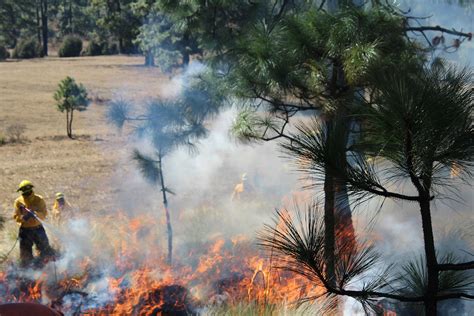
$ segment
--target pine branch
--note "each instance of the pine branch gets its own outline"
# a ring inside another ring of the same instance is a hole
[[[275,21],[279,21],[281,18],[286,8],[286,5],[287,7],[289,1],[288,0],[284,0],[281,6],[280,7],[279,11],[276,15],[274,19]],[[275,2],[275,6],[276,4],[278,2]]]
[[[438,264],[438,270],[441,271],[454,270],[458,271],[474,269],[474,261],[469,261],[471,262],[455,263]]]
[[[326,0],[322,0],[324,1],[321,1],[321,3],[318,8],[318,12],[319,11],[323,10],[323,8],[326,2]]]
[[[159,166],[158,168],[157,163],[160,162],[155,160],[150,157],[143,154],[137,149],[135,149],[132,157],[137,163],[139,169],[144,177],[151,183],[156,184],[161,179]]]
[[[448,29],[438,25],[436,26],[426,26],[412,27],[408,27],[404,28],[405,33],[406,32],[417,32],[434,31],[438,31],[449,34],[458,36],[465,37],[469,40],[473,39],[472,38],[472,34],[471,32],[467,33],[453,29]]]
[[[354,290],[350,290],[329,288],[325,286],[327,291],[330,293],[343,296],[348,296],[354,298],[360,298],[365,299],[372,298],[386,298],[393,299],[404,302],[422,302],[426,299],[425,296],[415,296],[413,297],[388,293],[374,291]],[[474,295],[466,294],[468,293],[459,292],[457,293],[453,293],[437,295],[436,298],[437,301],[441,301],[451,299],[474,299]]]
[[[176,195],[176,193],[172,190],[167,187],[166,187],[160,191],[164,191],[172,195]]]
[[[316,205],[311,205],[303,215],[297,208],[295,216],[289,214],[287,210],[277,210],[277,216],[274,221],[274,225],[267,225],[259,238],[259,244],[271,252],[273,256],[280,258],[281,265],[276,268],[294,272],[325,289],[325,293],[312,297],[308,297],[303,300],[317,299],[323,296],[346,296],[354,298],[363,304],[371,305],[384,298],[404,302],[425,302],[428,296],[424,291],[412,293],[404,293],[405,288],[394,289],[391,285],[395,280],[390,277],[391,266],[386,268],[373,284],[366,284],[363,288],[357,289],[352,288],[352,281],[363,275],[377,265],[379,257],[369,245],[360,244],[360,248],[350,250],[344,240],[338,247],[338,282],[334,283],[330,281],[324,272],[324,226]],[[464,285],[457,285],[463,287],[440,288],[433,298],[437,301],[453,299],[474,299],[474,295],[468,293]],[[420,267],[425,267],[423,262]],[[420,289],[425,289],[423,284]]]
[[[378,190],[371,188],[364,188],[364,189],[373,194],[385,197],[405,200],[412,201],[419,201],[420,197],[418,196],[410,196],[393,192],[391,192],[382,187],[380,188],[383,190]],[[350,179],[349,182],[351,182]]]

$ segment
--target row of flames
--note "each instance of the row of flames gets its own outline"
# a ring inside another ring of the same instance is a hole
[[[160,233],[152,220],[146,216],[131,218],[124,214],[103,220],[97,221],[91,231],[94,249],[86,255],[78,254],[71,260],[66,244],[62,257],[50,263],[41,270],[20,271],[13,262],[0,273],[0,303],[13,302],[36,302],[50,305],[68,315],[80,314],[95,315],[160,315],[161,312],[193,314],[215,305],[232,305],[244,302],[255,303],[264,306],[270,304],[289,304],[309,295],[314,295],[319,290],[301,277],[271,267],[278,265],[262,253],[254,245],[254,241],[244,236],[236,236],[232,238],[215,237],[194,247],[190,246],[186,252],[178,252],[172,266],[167,265],[164,253],[157,245]],[[74,274],[67,268],[74,266]]]

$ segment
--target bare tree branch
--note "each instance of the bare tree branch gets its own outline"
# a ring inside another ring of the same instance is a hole
[[[323,0],[320,5],[318,9],[318,11],[323,10],[323,8],[326,2],[326,0]]]
[[[413,27],[409,26],[404,28],[404,31],[407,32],[411,31],[412,32],[418,32],[433,31],[437,31],[454,35],[468,38],[468,40],[472,40],[472,33],[467,33],[453,29],[448,29],[438,25],[436,26],[425,26]]]
[[[255,97],[263,101],[267,102],[273,106],[277,109],[281,111],[288,111],[288,109],[291,109],[296,111],[321,110],[321,106],[316,106],[311,104],[307,102],[308,106],[304,106],[293,104],[285,103],[281,101],[272,99],[268,99],[270,98],[264,96],[259,93],[254,89],[253,90],[254,94],[255,92]]]

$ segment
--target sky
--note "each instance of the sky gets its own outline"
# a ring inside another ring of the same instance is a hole
[[[434,26],[438,25],[450,29],[454,29],[465,32],[474,32],[474,0],[391,0],[399,5],[399,8],[405,11],[410,10],[409,16],[430,17],[419,21],[424,25],[429,25]],[[462,66],[474,67],[474,40],[470,41],[465,40],[457,52],[453,53],[444,53],[442,56]],[[428,34],[430,39],[441,34],[438,32],[429,32]],[[449,44],[455,37],[449,35],[444,36]],[[461,6],[459,3],[465,3]]]

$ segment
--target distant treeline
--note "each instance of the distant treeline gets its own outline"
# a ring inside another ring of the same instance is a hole
[[[270,5],[264,1],[251,2],[243,1],[197,1],[143,0],[1,0],[0,5],[0,60],[10,57],[17,58],[36,58],[50,55],[48,48],[54,48],[60,57],[71,57],[83,55],[130,54],[144,54],[145,64],[151,66],[157,61],[162,69],[166,71],[178,66],[188,64],[191,56],[202,57],[204,52],[221,53],[236,36],[240,29],[258,16],[265,19],[267,14],[270,19],[276,8],[280,6],[284,9],[290,5]]]
[[[73,34],[88,41],[93,47],[87,50],[89,54],[128,53],[140,53],[139,44],[136,40],[146,12],[134,9],[141,1],[118,0],[3,0],[0,6],[0,44],[13,50],[22,42],[33,39],[40,48],[39,52],[42,57],[48,55],[48,45],[62,43],[65,37]]]

